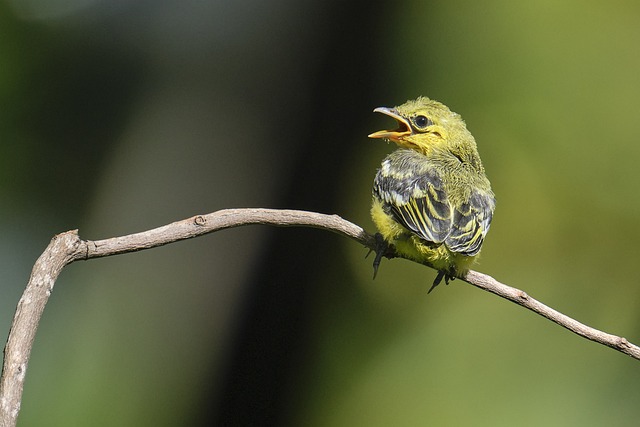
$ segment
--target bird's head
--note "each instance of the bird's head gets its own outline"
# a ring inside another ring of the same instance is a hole
[[[421,97],[393,108],[382,107],[376,108],[373,112],[379,112],[389,116],[396,120],[397,128],[390,130],[383,130],[370,134],[369,138],[383,138],[394,142],[400,147],[412,149],[427,155],[435,150],[447,150],[455,154],[466,145],[470,144],[475,151],[475,142],[461,117],[443,104],[425,97]]]

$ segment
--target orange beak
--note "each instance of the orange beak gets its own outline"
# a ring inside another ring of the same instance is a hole
[[[410,123],[403,117],[398,114],[397,110],[385,107],[378,107],[372,111],[382,113],[396,120],[398,127],[393,130],[381,130],[368,135],[369,138],[385,138],[398,143],[404,137],[412,134]]]

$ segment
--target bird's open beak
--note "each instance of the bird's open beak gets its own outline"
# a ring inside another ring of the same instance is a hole
[[[391,130],[381,130],[368,135],[369,138],[385,138],[396,142],[400,142],[401,138],[405,136],[411,135],[412,131],[411,130],[410,123],[403,117],[398,114],[397,110],[391,108],[379,107],[372,111],[382,113],[395,119],[398,125],[397,129]]]

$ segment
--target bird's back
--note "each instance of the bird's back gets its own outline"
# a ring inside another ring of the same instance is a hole
[[[487,179],[483,176],[475,177],[463,170],[457,171],[446,159],[435,156],[427,156],[410,149],[398,149],[385,158],[374,180],[372,216],[378,229],[387,241],[394,242],[397,248],[406,255],[421,262],[426,261],[437,268],[455,271],[466,269],[460,263],[471,263],[479,251],[489,227],[495,202],[491,191],[480,190],[473,180]]]

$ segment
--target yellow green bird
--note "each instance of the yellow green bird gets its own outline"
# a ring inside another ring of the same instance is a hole
[[[395,130],[383,130],[370,134],[369,138],[380,138],[392,141],[400,147],[385,158],[374,180],[371,215],[379,232],[377,236],[381,247],[377,248],[374,263],[374,276],[388,245],[394,245],[397,252],[420,263],[427,263],[439,272],[429,292],[444,279],[446,283],[467,273],[478,255],[491,223],[495,205],[495,199],[479,155],[476,143],[461,117],[442,104],[424,96],[393,108],[381,107],[373,110],[391,117],[398,123]]]

